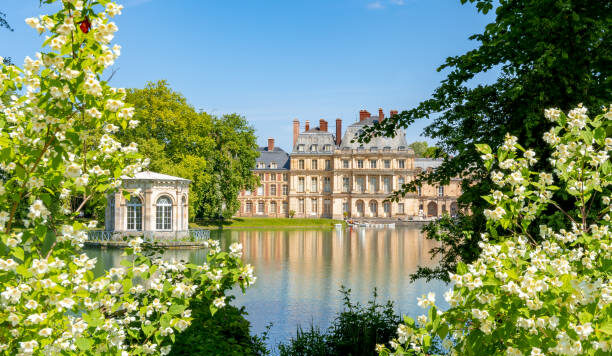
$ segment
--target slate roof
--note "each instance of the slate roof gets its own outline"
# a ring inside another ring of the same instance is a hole
[[[259,147],[258,150],[260,153],[259,157],[256,160],[256,169],[265,170],[275,169],[271,167],[271,163],[276,163],[277,167],[276,170],[288,170],[290,167],[290,159],[289,154],[282,149],[278,147],[274,147],[273,151],[268,151],[268,147]],[[257,168],[261,162],[265,164],[265,168]]]
[[[439,158],[438,159],[430,158],[415,158],[414,161],[414,167],[416,168],[420,168],[424,170],[428,168],[436,168],[440,166],[443,162],[443,159]]]
[[[180,181],[191,182],[189,179],[168,175],[150,171],[137,172],[139,173],[134,174],[134,177],[130,177],[124,176],[120,177],[124,180],[152,180],[175,181]]]
[[[378,137],[372,138],[370,142],[362,144],[358,142],[350,142],[358,136],[365,126],[373,124],[379,120],[379,116],[373,116],[371,117],[354,123],[348,126],[341,142],[340,148],[347,148],[356,149],[362,146],[366,149],[369,149],[375,147],[382,151],[386,146],[393,150],[396,150],[402,146],[406,151],[413,151],[407,146],[404,129],[397,129],[395,137]]]
[[[336,146],[334,135],[330,132],[322,131],[318,128],[310,129],[299,134],[296,143],[293,148],[293,154],[299,154],[303,153],[310,154],[332,154]],[[301,151],[297,149],[303,144],[303,150]],[[325,150],[327,146],[329,149]]]

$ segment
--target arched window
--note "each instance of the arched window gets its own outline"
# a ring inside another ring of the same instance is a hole
[[[137,196],[132,196],[127,204],[127,230],[142,231],[142,201]]]
[[[172,203],[169,197],[165,196],[161,196],[157,201],[156,206],[156,230],[172,230]]]

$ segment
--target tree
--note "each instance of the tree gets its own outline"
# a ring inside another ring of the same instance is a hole
[[[166,81],[150,82],[142,89],[129,89],[126,101],[135,107],[135,118],[142,123],[137,129],[122,133],[120,137],[121,142],[136,142],[142,154],[150,159],[150,169],[162,173],[180,176],[192,180],[190,195],[190,216],[199,218],[210,217],[231,217],[239,207],[237,197],[240,189],[253,189],[258,181],[251,171],[255,165],[255,160],[258,154],[254,130],[243,117],[235,114],[225,115],[219,118],[203,112],[198,112],[189,104],[184,96],[172,90]]]
[[[502,143],[506,132],[513,134],[522,142],[534,148],[544,167],[549,164],[550,149],[541,144],[541,134],[550,128],[551,124],[542,118],[543,109],[557,105],[561,110],[567,110],[582,102],[595,114],[612,99],[612,84],[609,77],[612,66],[612,40],[610,34],[610,19],[612,15],[612,3],[605,1],[580,0],[572,1],[546,0],[506,0],[498,2],[495,21],[487,25],[482,33],[469,37],[479,42],[479,47],[461,55],[447,58],[437,71],[450,70],[448,76],[434,92],[431,98],[412,108],[368,128],[360,139],[366,141],[372,136],[393,134],[397,128],[405,128],[418,119],[425,118],[433,120],[424,130],[425,135],[436,140],[439,147],[450,155],[436,171],[423,173],[404,190],[394,194],[395,200],[425,181],[431,184],[447,184],[452,177],[461,177],[463,192],[458,201],[463,211],[470,208],[470,216],[461,214],[457,219],[444,219],[427,227],[428,237],[442,241],[444,246],[436,252],[443,255],[441,264],[436,269],[420,268],[415,277],[434,277],[448,280],[448,272],[455,269],[457,260],[472,261],[479,255],[478,241],[485,230],[484,208],[486,204],[482,198],[491,189],[492,183],[474,146],[475,142],[487,143],[495,151]],[[491,70],[498,70],[500,74],[493,83],[474,85],[473,81],[477,75]],[[486,13],[493,8],[493,0],[468,0],[476,5],[479,12]],[[462,231],[473,231],[471,238],[465,239]],[[560,204],[566,204],[561,196],[556,196]]]
[[[6,13],[0,11],[0,28],[5,28],[12,32],[13,31],[14,31],[6,19]],[[3,64],[8,65],[12,64],[11,61],[10,57],[6,57],[1,59],[0,62],[5,63]]]
[[[408,145],[409,147],[413,149],[416,157],[425,157],[425,153],[428,148],[428,143],[425,141],[416,141]]]

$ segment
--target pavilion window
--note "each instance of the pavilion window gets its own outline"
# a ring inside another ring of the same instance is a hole
[[[405,168],[405,160],[401,159],[403,160],[398,160],[398,168],[402,169]]]
[[[133,196],[127,204],[127,230],[138,231],[142,231],[142,202],[139,197]]]
[[[348,193],[350,189],[350,181],[349,177],[343,177],[343,192]]]
[[[311,177],[311,192],[317,192],[318,190],[318,179],[315,177]]]
[[[273,184],[269,187],[271,188],[270,191],[270,195],[275,196],[277,195],[277,185],[275,184]]]
[[[311,169],[316,170],[318,169],[318,161],[316,159],[312,159],[311,164]]]
[[[288,185],[283,185],[282,188],[282,194],[284,195],[288,195]]]
[[[265,213],[264,212],[264,203],[265,202],[261,201],[259,202],[258,203],[258,210],[257,212],[261,214]]]
[[[343,168],[348,169],[349,167],[349,160],[345,160],[341,161],[343,162]]]
[[[399,203],[398,206],[398,214],[404,214],[404,203]]]
[[[244,212],[248,213],[251,213],[252,211],[252,202],[247,202],[246,205],[246,211]]]
[[[329,177],[325,177],[323,178],[324,188],[324,192],[331,192],[331,179]]]
[[[377,168],[377,160],[370,160],[370,168],[374,168],[373,169]]]
[[[389,160],[385,160],[383,161],[384,163],[384,167],[385,169],[389,169],[391,166],[391,161]]]
[[[304,177],[300,177],[298,178],[298,182],[297,191],[300,192],[304,192],[305,180],[305,178]]]
[[[331,160],[325,160],[325,170],[331,170]]]
[[[444,186],[439,186],[438,189],[438,196],[443,197],[444,195]]]
[[[163,196],[158,199],[156,205],[156,230],[172,230],[172,203],[169,197]]]

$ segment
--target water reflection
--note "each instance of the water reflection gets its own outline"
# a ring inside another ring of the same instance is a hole
[[[247,290],[246,296],[237,291],[235,305],[244,305],[249,313],[248,319],[252,322],[254,332],[261,333],[269,322],[274,323],[270,332],[271,346],[286,340],[295,333],[296,324],[307,326],[312,322],[326,329],[334,314],[342,308],[339,290],[341,284],[351,289],[355,301],[366,302],[370,296],[373,288],[377,287],[381,298],[394,300],[399,311],[414,317],[424,312],[416,306],[416,297],[433,289],[440,302],[446,286],[442,283],[418,281],[410,284],[409,275],[415,272],[418,265],[434,266],[435,262],[430,260],[428,251],[434,246],[434,242],[424,239],[418,227],[392,229],[359,229],[350,231],[296,230],[226,230],[220,233],[214,233],[212,237],[220,240],[222,247],[227,248],[232,242],[242,242],[244,249],[244,261],[254,266],[258,279],[256,284]],[[120,265],[120,250],[90,250],[91,255],[98,257],[100,269]],[[201,250],[170,250],[165,252],[164,258],[175,258],[200,263],[205,260],[205,252]]]

